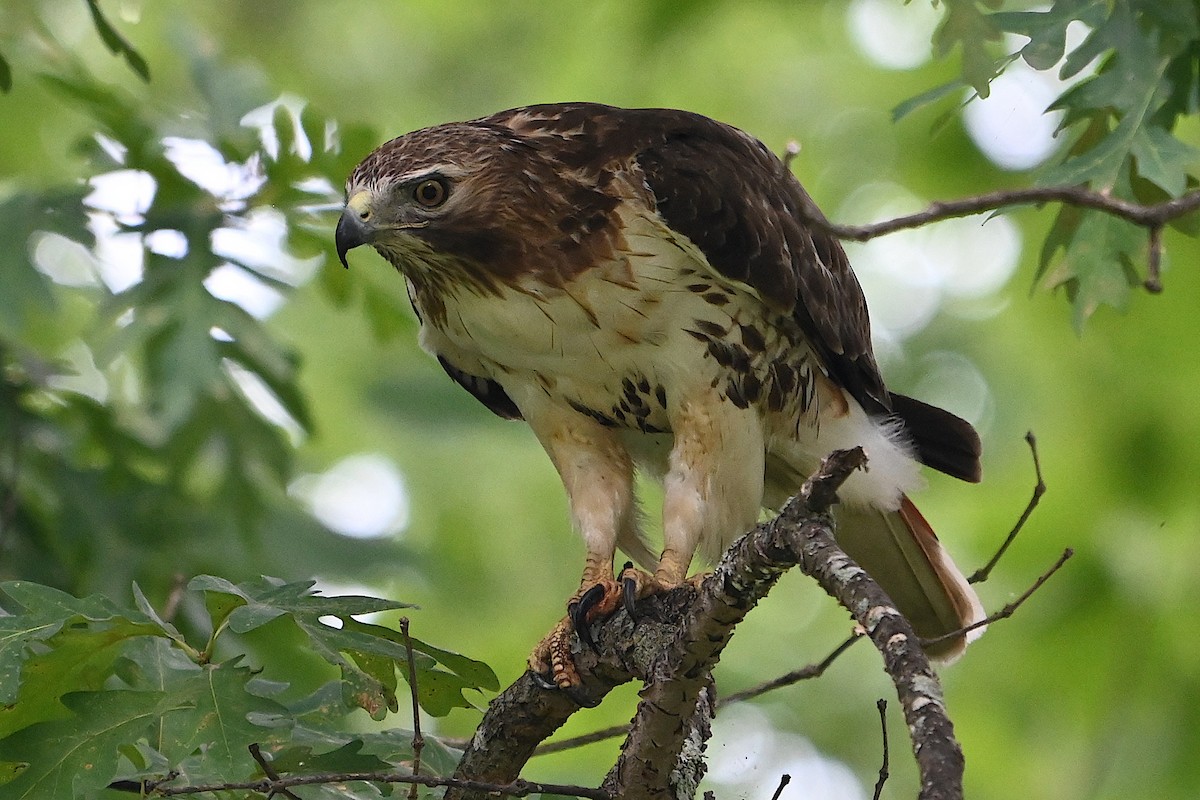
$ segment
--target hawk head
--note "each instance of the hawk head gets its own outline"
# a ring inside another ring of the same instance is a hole
[[[336,228],[335,241],[339,258],[345,266],[348,250],[368,243],[418,286],[458,281],[484,288],[530,275],[556,283],[611,251],[616,233],[614,210],[620,199],[600,190],[596,184],[598,169],[582,171],[569,168],[549,154],[539,141],[503,125],[482,120],[441,125],[412,132],[379,146],[357,167],[346,182],[347,203]]]

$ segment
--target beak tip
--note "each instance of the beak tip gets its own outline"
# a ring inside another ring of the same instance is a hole
[[[337,225],[335,233],[335,247],[338,258],[344,268],[348,269],[347,253],[355,247],[367,243],[368,237],[357,219],[349,217],[344,212]]]

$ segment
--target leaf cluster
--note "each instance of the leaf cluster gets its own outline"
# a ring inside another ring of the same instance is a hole
[[[81,67],[41,76],[42,83],[90,119],[96,132],[77,142],[76,153],[87,163],[88,183],[0,194],[0,296],[0,407],[0,547],[8,553],[0,573],[68,587],[118,586],[141,577],[120,554],[136,549],[141,564],[195,549],[195,530],[203,530],[208,549],[196,553],[190,567],[218,568],[207,559],[219,540],[243,548],[246,534],[286,517],[288,527],[317,528],[281,491],[293,476],[296,442],[311,430],[312,420],[298,381],[299,357],[265,325],[263,315],[213,282],[218,273],[230,273],[269,298],[284,299],[319,268],[328,248],[329,211],[340,201],[340,181],[377,136],[365,126],[339,126],[310,107],[283,99],[274,101],[241,71],[198,57],[193,68],[200,110],[182,130],[175,110],[157,112],[117,87],[103,84]],[[402,292],[364,280],[352,285],[338,270],[324,270],[319,283],[336,303],[362,302],[380,334],[402,330],[407,320]],[[277,238],[273,256],[220,244],[237,237],[267,239]],[[102,190],[113,183],[141,198],[136,208],[114,206]],[[197,157],[216,164],[225,181],[202,177],[193,163]],[[161,594],[169,566],[148,589]]]
[[[1130,201],[1152,203],[1178,197],[1196,185],[1200,151],[1177,137],[1180,120],[1200,112],[1200,7],[1190,0],[1061,0],[1042,10],[994,10],[1002,4],[975,0],[945,0],[945,17],[935,36],[935,50],[942,57],[957,49],[961,57],[961,77],[910,100],[896,109],[897,116],[968,86],[977,98],[987,98],[991,82],[1017,60],[1036,71],[1055,71],[1063,90],[1047,111],[1059,114],[1059,135],[1067,142],[1058,160],[1042,169],[1038,182],[1044,186],[1081,186]],[[1062,287],[1071,303],[1077,329],[1102,305],[1125,308],[1132,288],[1143,281],[1138,265],[1147,263],[1148,239],[1132,223],[1098,211],[1064,208],[1057,216],[1042,249],[1037,275],[1048,288]],[[1198,231],[1195,214],[1171,223],[1191,236]]]
[[[95,797],[112,784],[142,790],[251,780],[263,776],[248,747],[255,743],[276,771],[403,772],[414,758],[411,730],[390,730],[360,734],[346,733],[352,712],[361,708],[378,721],[397,709],[398,674],[408,681],[410,655],[421,709],[437,717],[471,705],[463,692],[498,689],[498,679],[487,665],[358,617],[393,611],[407,604],[358,596],[323,597],[312,592],[312,582],[287,583],[267,578],[236,584],[211,576],[199,576],[188,583],[189,607],[202,608],[208,635],[203,643],[190,641],[152,608],[135,584],[135,608],[124,607],[98,594],[81,599],[29,581],[0,583],[0,797],[50,799]],[[315,653],[339,671],[340,677],[301,698],[288,691],[289,662],[305,653]],[[428,737],[421,753],[422,775],[446,775],[457,762],[457,753]],[[259,656],[248,656],[246,646],[259,631],[284,624],[300,634],[290,646],[280,647],[277,640]],[[337,796],[376,797],[379,792],[366,785]]]

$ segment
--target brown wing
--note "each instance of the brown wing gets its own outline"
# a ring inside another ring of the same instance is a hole
[[[735,129],[700,116],[679,113],[679,121],[664,140],[641,151],[637,157],[661,214],[671,227],[692,239],[719,273],[752,286],[769,304],[793,315],[833,378],[870,413],[891,411],[890,400],[871,350],[870,325],[864,296],[840,244],[826,233],[801,222],[800,207],[812,202],[794,177],[763,144]]]

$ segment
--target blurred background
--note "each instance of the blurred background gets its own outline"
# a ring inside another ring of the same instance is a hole
[[[159,603],[179,578],[193,575],[315,577],[326,593],[361,592],[413,602],[413,635],[489,662],[506,685],[523,671],[528,650],[555,622],[577,584],[584,548],[569,526],[558,477],[526,428],[491,416],[420,351],[400,280],[376,254],[355,250],[347,273],[331,258],[332,232],[343,175],[377,143],[416,128],[531,103],[572,100],[691,109],[746,129],[776,151],[798,141],[795,172],[832,220],[860,223],[918,210],[931,201],[1032,183],[1031,171],[1059,152],[1047,106],[1061,90],[1052,75],[1015,67],[995,83],[991,97],[956,109],[966,94],[892,122],[894,106],[958,74],[954,60],[933,60],[929,41],[942,13],[927,2],[678,0],[449,3],[441,0],[263,0],[253,3],[116,0],[101,4],[107,20],[146,60],[148,83],[101,42],[86,4],[70,0],[7,0],[0,10],[0,52],[11,66],[12,92],[0,97],[0,217],[16,221],[0,234],[0,322],[6,378],[3,456],[5,523],[0,539],[0,575],[126,599],[134,579]],[[985,441],[984,483],[971,487],[933,474],[918,502],[966,573],[985,562],[1022,512],[1036,481],[1025,432],[1036,433],[1048,494],[980,594],[991,611],[1023,592],[1068,546],[1077,554],[1013,619],[996,624],[944,677],[949,708],[967,757],[966,793],[973,798],[1186,797],[1200,780],[1200,648],[1191,617],[1200,576],[1198,242],[1168,231],[1164,294],[1136,293],[1123,314],[1105,307],[1078,329],[1065,298],[1034,281],[1038,254],[1055,210],[1026,209],[938,224],[847,248],[869,298],[881,366],[892,389],[947,407],[975,423]],[[876,698],[895,698],[870,647],[856,645],[821,678],[723,709],[715,725],[708,786],[722,797],[769,797],[784,771],[794,778],[784,797],[868,797],[880,763]],[[850,632],[846,613],[795,573],[739,628],[716,673],[720,693],[736,692],[823,657]],[[525,778],[595,785],[615,758],[620,738],[532,761]],[[627,686],[568,724],[569,735],[629,720],[637,697]],[[883,796],[909,797],[917,790],[902,719],[892,710],[892,776]],[[426,725],[445,736],[469,736],[480,714],[464,709]]]

